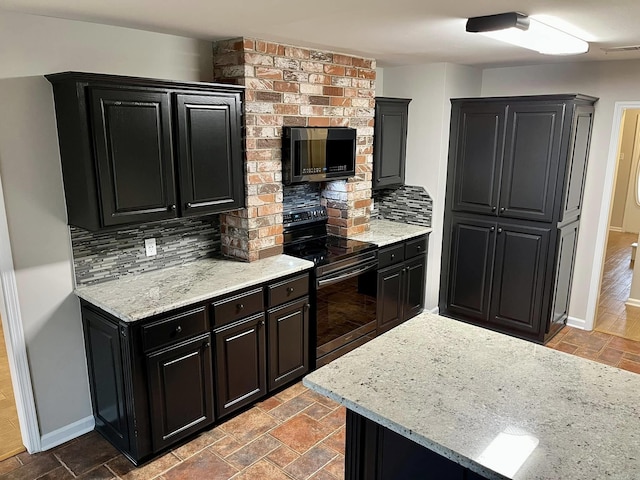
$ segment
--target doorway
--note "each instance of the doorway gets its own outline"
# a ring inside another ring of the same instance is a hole
[[[640,342],[640,308],[627,305],[632,284],[635,249],[634,245],[638,240],[638,232],[640,232],[640,180],[639,176],[640,142],[640,109],[627,108],[623,112],[619,127],[618,149],[616,153],[616,161],[614,183],[611,196],[611,209],[608,222],[606,247],[600,285],[594,329]]]
[[[7,350],[6,348],[2,323],[0,320],[0,461],[22,452],[26,450],[22,442],[22,438],[15,399],[9,367]]]

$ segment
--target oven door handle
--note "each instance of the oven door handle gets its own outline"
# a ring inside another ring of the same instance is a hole
[[[329,276],[317,280],[317,286],[318,288],[329,285],[352,278],[360,275],[366,272],[377,268],[377,259],[364,265],[358,267],[354,269],[350,269],[345,272],[340,272],[340,274],[335,276]]]

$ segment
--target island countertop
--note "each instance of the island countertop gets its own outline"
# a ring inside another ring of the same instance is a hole
[[[308,387],[341,403],[351,410],[485,477],[495,479],[536,480],[640,479],[640,375],[598,363],[433,314],[423,313],[305,377],[304,382]]]
[[[430,233],[432,228],[382,219],[371,219],[368,231],[363,233],[354,235],[349,237],[358,240],[370,242],[380,247]]]
[[[75,288],[76,295],[109,313],[126,322],[132,322],[205,300],[312,268],[313,262],[284,255],[278,255],[249,263],[225,258],[205,258],[184,265],[123,277],[117,280]]]

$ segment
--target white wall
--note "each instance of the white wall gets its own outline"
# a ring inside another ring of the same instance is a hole
[[[430,239],[428,259],[426,309],[433,309],[437,307],[439,290],[445,191],[448,148],[450,112],[450,99],[458,97],[479,96],[481,88],[481,70],[475,68],[445,63],[429,64],[384,68],[384,96],[410,98],[408,127],[407,150],[406,179],[407,184],[423,186],[433,199],[432,233]]]
[[[0,16],[0,177],[2,181],[20,304],[41,434],[49,434],[91,415],[79,304],[72,292],[73,280],[69,233],[67,227],[51,85],[41,76],[47,73],[72,70],[187,80],[212,80],[210,43],[186,38],[81,22],[3,12]]]
[[[637,82],[640,77],[640,61],[612,61],[608,62],[590,62],[487,69],[483,71],[482,96],[557,93],[582,93],[599,97],[596,107],[581,223],[570,308],[570,316],[576,325],[583,321],[588,328],[593,320],[595,299],[589,298],[591,278],[594,273],[600,274],[602,261],[601,252],[596,252],[596,241],[599,224],[602,216],[609,217],[609,211],[603,212],[601,206],[609,202],[610,191],[605,192],[603,182],[607,164],[615,103],[619,101],[640,101],[640,89]]]

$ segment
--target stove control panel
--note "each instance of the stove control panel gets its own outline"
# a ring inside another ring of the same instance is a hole
[[[283,218],[283,223],[285,227],[292,225],[297,225],[317,222],[319,223],[327,220],[328,216],[326,207],[314,207],[314,208],[292,211],[284,213]]]

